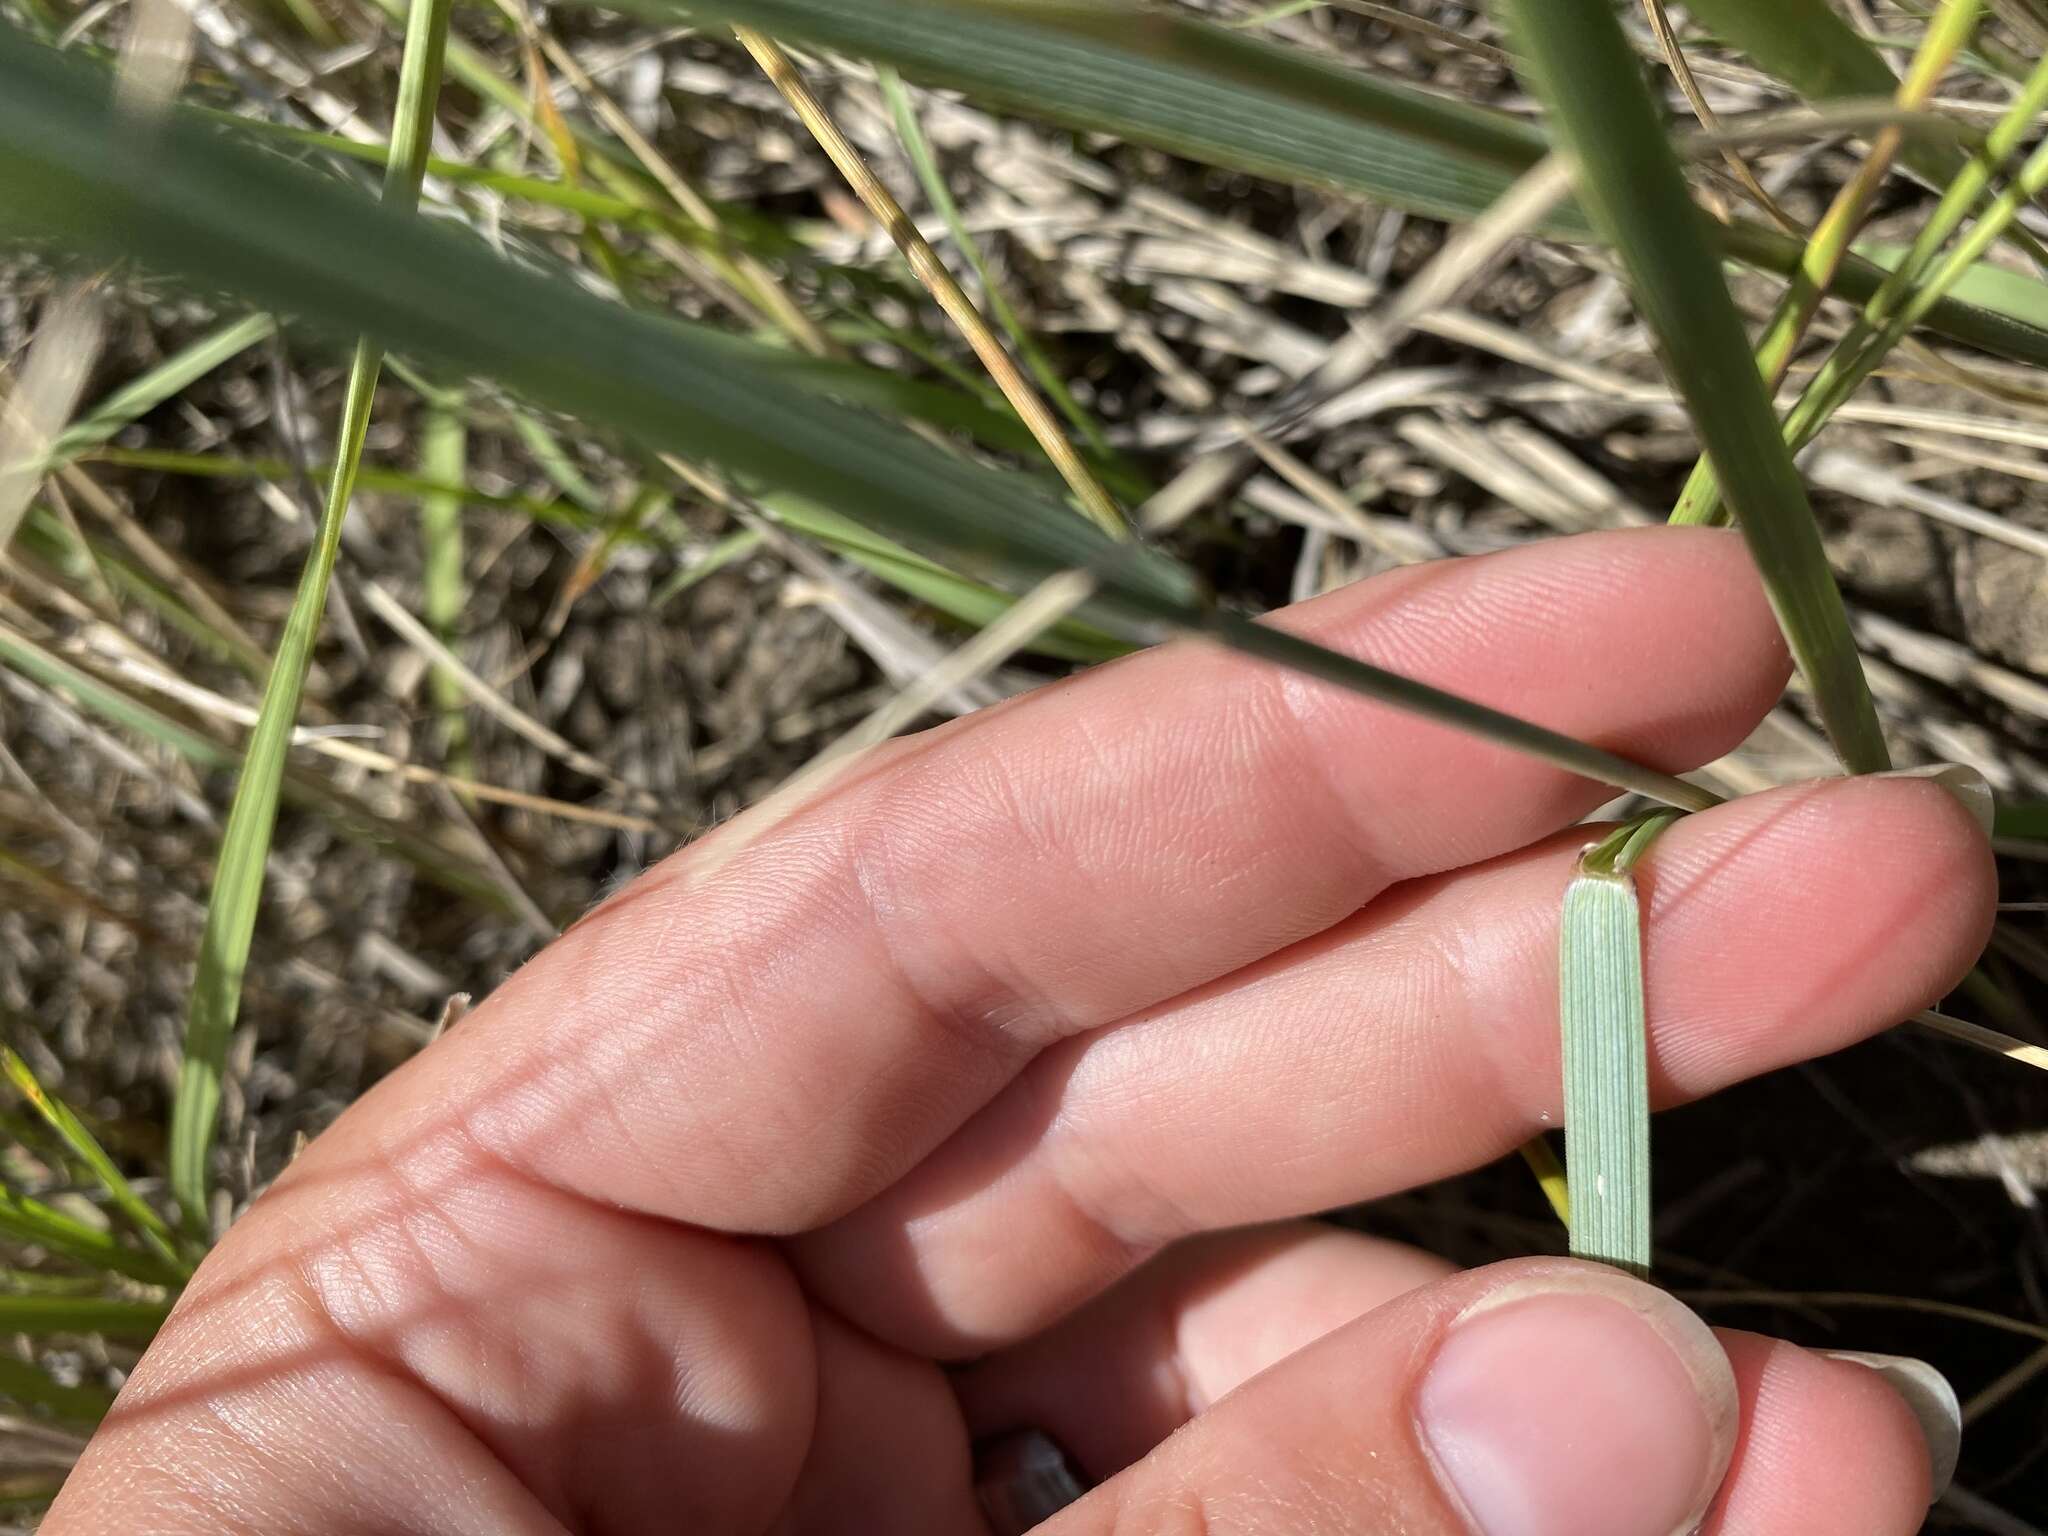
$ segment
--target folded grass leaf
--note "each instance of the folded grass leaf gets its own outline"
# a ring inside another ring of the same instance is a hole
[[[1518,0],[1510,9],[1533,82],[1550,107],[1560,135],[1578,161],[1580,198],[1622,256],[1640,310],[1656,337],[1755,558],[1769,598],[1836,750],[1854,772],[1882,771],[1890,761],[1843,607],[1804,491],[1706,233],[1704,218],[1692,201],[1632,51],[1605,0]]]

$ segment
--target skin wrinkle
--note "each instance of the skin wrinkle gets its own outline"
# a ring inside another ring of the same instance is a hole
[[[910,817],[890,815],[887,806],[851,841],[847,858],[850,878],[865,900],[863,923],[872,944],[916,1014],[990,1064],[994,1086],[1006,1081],[1043,1043],[1065,1031],[1063,1015],[1037,983],[958,940],[920,904],[904,894],[928,885],[933,864],[952,872],[953,860],[933,853],[946,847],[945,829],[924,827],[925,807],[917,805],[915,832],[905,835]],[[1007,769],[982,774],[990,797],[980,799],[971,814],[975,821],[992,816],[1004,829],[1027,839],[1026,857],[1060,850],[1049,840],[1038,839],[1022,813]],[[936,939],[944,953],[922,963],[912,952],[930,950]]]

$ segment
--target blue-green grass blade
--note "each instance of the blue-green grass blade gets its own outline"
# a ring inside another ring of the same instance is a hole
[[[1565,1157],[1571,1253],[1646,1275],[1651,1261],[1650,1143],[1645,1009],[1638,902],[1633,878],[1626,874],[1579,873],[1568,886],[1563,903],[1560,962],[1560,1004],[1564,1074]]]

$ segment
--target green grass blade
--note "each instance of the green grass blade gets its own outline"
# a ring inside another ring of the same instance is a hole
[[[1107,457],[1112,453],[1099,427],[1078,403],[1028,327],[1022,321],[1001,285],[997,283],[953,196],[923,128],[907,88],[894,70],[884,67],[878,78],[899,136],[928,199],[946,225],[956,247],[978,277],[988,305],[1044,394],[1052,400],[1075,431],[1098,454]]]
[[[39,1409],[62,1422],[84,1426],[96,1425],[112,1406],[113,1394],[97,1386],[63,1386],[37,1367],[0,1353],[0,1399],[10,1400],[25,1407]]]
[[[49,1254],[69,1260],[101,1274],[118,1274],[150,1284],[181,1285],[186,1273],[157,1255],[128,1247],[110,1231],[86,1223],[40,1201],[11,1190],[0,1190],[0,1238],[45,1250]]]
[[[1783,434],[1794,451],[1804,448],[1913,326],[1964,283],[1974,280],[1978,294],[1997,293],[2010,302],[2031,280],[1984,265],[1979,258],[2048,182],[2048,163],[2038,151],[1959,244],[1944,255],[1940,249],[1961,224],[2048,103],[2048,59],[2035,67],[2014,103],[1948,188],[1909,246],[1893,255],[1890,269],[1787,416]],[[1719,514],[1719,483],[1709,467],[1696,467],[1674,513],[1673,522],[1707,523]],[[2048,303],[2033,303],[2029,312],[2048,317]]]
[[[2048,333],[2048,283],[2007,267],[1980,262],[1969,266],[1950,291],[1947,301],[1963,306],[1973,306]],[[1905,261],[1911,247],[1893,242],[1859,241],[1852,250],[1884,271],[1894,270]],[[1996,345],[1985,349],[2000,352]]]
[[[672,574],[650,594],[647,604],[648,612],[658,612],[709,577],[755,553],[765,541],[766,535],[758,528],[743,528],[723,537]]]
[[[445,644],[453,645],[468,598],[461,493],[450,489],[421,497],[420,531],[423,548],[422,577],[422,614],[431,631]],[[422,479],[448,487],[462,486],[468,475],[468,427],[457,402],[439,397],[428,401],[421,429],[419,463]],[[466,699],[458,680],[437,665],[431,675],[435,699],[442,715],[445,747],[450,763],[461,773],[466,759]]]
[[[1894,94],[1899,82],[1876,49],[1855,32],[1825,0],[1695,0],[1687,6],[1694,19],[1747,54],[1751,61],[1816,105],[1831,100]],[[1905,142],[1898,158],[1933,186],[1943,186],[1964,170],[1966,154],[1952,145],[1922,139]],[[2016,243],[2038,262],[2048,254],[2030,234],[2016,228],[2012,232]]]
[[[1928,315],[1929,328],[1948,338],[2032,367],[2048,366],[2048,282],[1981,262]],[[1761,270],[1788,278],[1798,271],[1805,247],[1800,240],[1761,225],[1739,221],[1714,232],[1726,255]],[[1906,248],[1874,243],[1860,246],[1842,261],[1827,290],[1831,296],[1859,303],[1870,302],[1899,263]]]
[[[1983,152],[1951,186],[1896,268],[1810,382],[1785,422],[1785,438],[1796,449],[1804,446],[1933,305],[1968,274],[1991,245],[2048,186],[2048,146],[2036,148],[2013,179],[1949,251],[1937,255],[1941,243],[1959,225],[1996,168],[2013,151],[2038,114],[2048,107],[2048,60],[2043,60],[2027,83],[2018,102],[1987,139]]]
[[[170,1181],[188,1229],[204,1231],[209,1159],[215,1132],[225,1061],[236,1022],[290,746],[313,647],[320,628],[381,365],[380,345],[367,337],[356,344],[337,441],[337,462],[316,535],[273,665],[225,828],[194,980],[170,1136]],[[450,0],[415,0],[401,70],[396,117],[384,184],[384,203],[409,210],[417,204],[440,86]]]
[[[69,697],[86,711],[141,738],[168,748],[198,768],[213,770],[231,768],[240,760],[229,748],[0,625],[0,664]],[[500,887],[434,840],[359,807],[316,779],[292,774],[285,779],[284,798],[321,816],[345,839],[411,865],[426,879],[461,899],[502,915],[518,915],[518,905]]]
[[[1766,388],[1775,394],[1875,195],[1902,143],[1897,132],[1881,131],[1851,180],[1843,185],[1809,239],[1799,267],[1771,316],[1755,351]],[[1955,55],[1976,28],[1982,0],[1946,0],[1938,19],[1927,29],[1895,99],[1903,109],[1923,108]],[[1696,463],[1669,519],[1674,525],[1703,524],[1716,519],[1720,494],[1711,462],[1703,456]]]
[[[1882,57],[1824,0],[1688,0],[1687,9],[1697,23],[1747,56],[1758,67],[1782,81],[1811,103],[1854,97],[1891,96],[1899,81]],[[1930,180],[1946,181],[1960,164],[1961,157],[1935,144],[1909,146],[1902,154],[1909,164],[1924,163]]]
[[[1213,25],[1112,0],[870,0],[688,0],[689,17],[751,26],[772,36],[889,62],[914,79],[955,88],[1037,118],[1128,137],[1195,159],[1276,177],[1339,184],[1418,212],[1459,219],[1490,205],[1545,149],[1541,136],[1510,117],[1377,79]],[[678,16],[684,5],[635,0],[638,7]]]
[[[1549,151],[1544,136],[1519,119],[1309,59],[1298,51],[1255,41],[1237,31],[1112,0],[865,0],[689,0],[634,0],[642,10],[748,24],[769,34],[883,62],[922,82],[960,89],[981,101],[1091,131],[1106,132],[1214,165],[1287,181],[1328,184],[1412,212],[1455,220],[1476,218]],[[2024,322],[1950,302],[1938,307],[1927,322],[1945,335],[2036,365],[2048,367],[2048,335]],[[1718,233],[1729,255],[1787,276],[1798,267],[1803,244],[1761,225],[1741,222]],[[1595,233],[1575,209],[1565,209],[1546,232],[1582,240]],[[1857,263],[1840,275],[1835,291],[1874,290],[1878,276]],[[1873,53],[1877,71],[1858,95],[1890,96],[1897,81]]]
[[[192,383],[276,333],[273,318],[259,314],[235,320],[206,335],[119,388],[83,413],[58,436],[52,450],[52,462],[66,462],[85,450],[109,441],[115,434],[147,412],[185,391]]]
[[[826,508],[798,498],[772,494],[761,498],[761,504],[783,525],[836,552],[907,595],[976,632],[994,622],[1014,604],[1012,595],[995,587],[966,579]],[[1041,630],[1023,649],[1036,654],[1077,662],[1100,662],[1130,653],[1133,643],[1071,617]]]
[[[1563,1045],[1565,1139],[1570,1251],[1646,1275],[1651,1261],[1650,1147],[1645,1004],[1638,899],[1630,875],[1581,873],[1572,878],[1564,897],[1560,957],[1560,1005]]]
[[[144,1301],[119,1298],[0,1294],[0,1334],[18,1333],[36,1337],[95,1333],[124,1338],[148,1338],[154,1335],[170,1312],[170,1301]]]
[[[565,501],[487,492],[470,485],[443,482],[407,472],[365,465],[356,474],[356,488],[422,498],[451,497],[468,506],[512,513],[547,524],[586,532],[600,529],[604,521]],[[108,448],[94,453],[93,460],[126,467],[211,479],[282,481],[300,473],[295,465],[285,459],[252,459],[225,455],[161,450]],[[315,484],[323,487],[333,478],[332,464],[308,465],[303,473]]]
[[[1579,163],[1579,196],[1623,257],[1640,310],[1657,339],[1755,558],[1770,600],[1837,752],[1856,773],[1887,769],[1890,760],[1820,535],[1699,213],[1692,201],[1633,53],[1605,0],[1517,0],[1511,12],[1535,85],[1550,106],[1560,134]]]
[[[1190,629],[1354,691],[1478,730],[1579,772],[1689,808],[1713,799],[1697,787],[1232,615],[1217,613],[1193,574],[1158,552],[1109,540],[1030,478],[973,464],[884,421],[798,389],[757,346],[607,303],[574,284],[501,261],[468,233],[380,208],[343,188],[227,142],[217,126],[175,117],[142,143],[107,114],[103,85],[70,61],[0,37],[1,224],[239,291],[262,308],[295,314],[332,335],[360,332],[392,339],[454,371],[489,375],[549,407],[611,426],[655,450],[701,458],[840,511],[964,575],[1015,592],[1070,570],[1090,573],[1101,596],[1083,617],[1132,639]]]
[[[48,1093],[19,1055],[10,1049],[0,1046],[0,1069],[70,1152],[88,1170],[109,1199],[156,1255],[184,1275],[191,1270],[177,1250],[172,1231],[160,1215],[142,1199],[102,1146],[68,1105]]]

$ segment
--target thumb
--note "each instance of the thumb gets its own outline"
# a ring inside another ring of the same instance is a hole
[[[1044,1536],[1105,1536],[1112,1532],[1197,1532],[1218,1536],[1398,1531],[1410,1536],[1682,1536],[1702,1521],[1728,1467],[1737,1429],[1737,1387],[1728,1359],[1709,1328],[1666,1293],[1607,1268],[1539,1259],[1468,1272],[1410,1293],[1311,1345],[1251,1381],[1043,1528]]]

